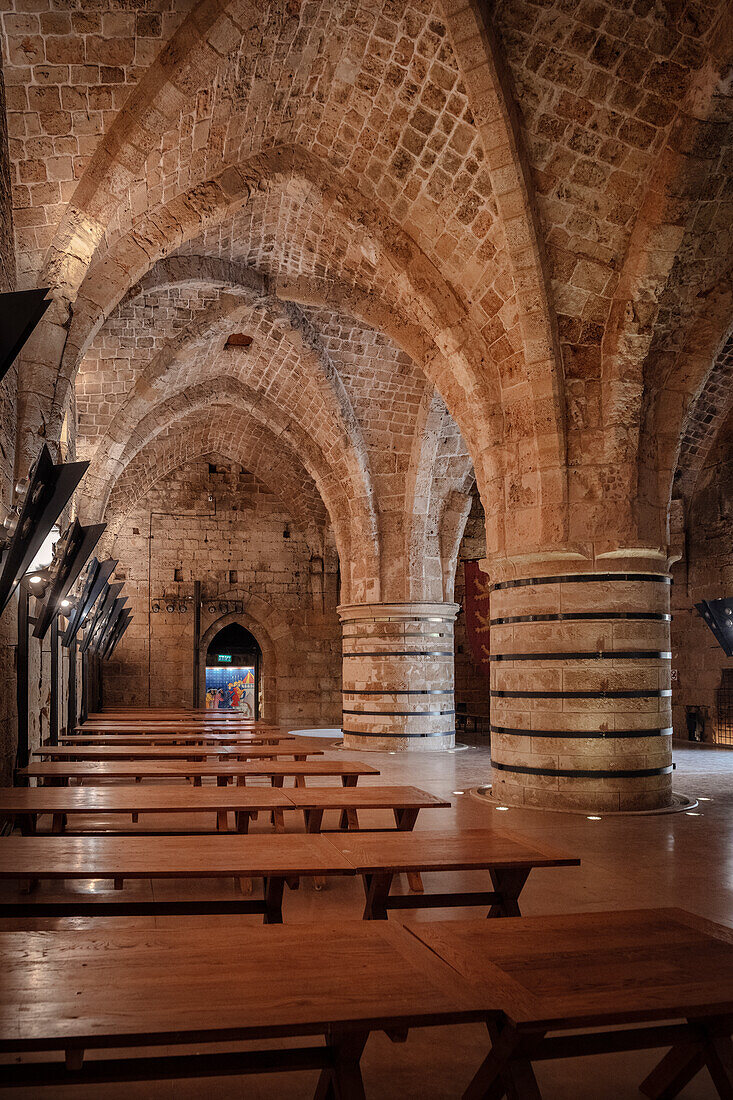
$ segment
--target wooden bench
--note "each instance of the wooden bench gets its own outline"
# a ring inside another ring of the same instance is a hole
[[[283,882],[301,876],[362,875],[366,897],[363,919],[386,919],[388,909],[460,906],[490,904],[489,916],[500,917],[519,913],[518,896],[532,868],[577,865],[580,860],[562,853],[550,852],[496,832],[472,830],[469,835],[422,831],[416,832],[390,832],[317,835],[305,834],[190,836],[184,838],[160,836],[9,836],[0,843],[0,878],[20,880],[108,878],[120,886],[125,878],[184,877],[234,877],[245,880],[248,891],[251,878],[265,877],[268,920],[281,905]],[[157,902],[81,900],[54,903],[10,902],[0,904],[0,915],[113,913],[218,912],[215,901],[174,903],[189,909],[160,909]],[[491,875],[494,891],[481,893],[451,892],[429,895],[389,896],[389,886],[396,872],[448,871],[457,869],[487,870]]]
[[[733,931],[678,909],[646,909],[502,920],[494,923],[454,921],[410,925],[410,932],[484,992],[486,1007],[502,1007],[503,1019],[489,1022],[492,1048],[464,1094],[464,1100],[510,1095],[518,1100],[537,1100],[541,1096],[532,1066],[534,1061],[669,1047],[669,1052],[640,1086],[641,1092],[654,1100],[672,1100],[705,1065],[721,1098],[733,1097]]]
[[[157,930],[46,932],[0,932],[0,962],[5,980],[0,1006],[0,1051],[13,1056],[27,1052],[46,1052],[43,1060],[1,1066],[0,1087],[86,1085],[101,1086],[109,1082],[211,1077],[275,1071],[322,1070],[316,1096],[355,1100],[365,1097],[358,1061],[370,1031],[380,1029],[401,1039],[408,1028],[481,1020],[485,1014],[477,1007],[475,991],[423,945],[399,926],[343,922],[261,928],[227,927],[225,935],[202,936],[201,929]],[[263,1040],[311,1037],[310,1044],[269,1050]],[[199,1050],[192,1054],[164,1054],[154,1048],[193,1043]],[[243,1040],[259,1041],[256,1049],[231,1049]],[[90,1049],[100,1053],[91,1060],[84,1057]],[[128,1048],[132,1056],[119,1056],[119,1048]],[[135,1055],[135,1048],[146,1048],[145,1056]]]
[[[262,777],[271,779],[273,786],[281,786],[285,777],[294,777],[298,785],[304,786],[306,777],[340,777],[344,786],[356,786],[359,775],[379,775],[379,768],[359,762],[319,760],[297,761],[188,762],[181,760],[144,760],[140,761],[80,762],[35,762],[17,772],[19,777],[54,782],[60,785],[68,785],[69,779],[74,778],[83,782],[105,781],[112,779],[129,779],[133,780],[171,778],[185,779],[192,778],[194,785],[200,785],[204,777],[214,777],[220,785],[226,785],[231,778],[244,785],[248,778]]]
[[[66,746],[77,745],[152,745],[200,744],[276,743],[291,742],[298,739],[293,734],[284,732],[280,733],[270,733],[257,731],[233,733],[215,732],[197,733],[135,733],[75,735],[60,735],[57,744]]]
[[[260,759],[291,756],[303,760],[312,755],[323,755],[324,750],[322,744],[304,739],[294,739],[283,744],[271,745],[260,745],[241,743],[227,745],[218,743],[183,746],[167,745],[101,745],[55,746],[43,745],[33,751],[32,756],[62,761],[71,760],[79,761],[138,760],[171,760],[175,759],[200,760],[207,757],[217,757],[221,759]]]
[[[259,787],[219,786],[194,787],[180,783],[166,786],[138,785],[110,785],[90,787],[26,787],[0,788],[0,819],[19,825],[26,834],[35,832],[37,817],[42,814],[52,815],[52,832],[63,833],[65,816],[132,814],[136,817],[141,813],[209,815],[215,819],[217,831],[228,830],[228,813],[234,813],[238,831],[247,833],[250,816],[261,811],[298,810],[304,812],[307,832],[321,832],[324,813],[329,810],[339,811],[341,827],[358,828],[358,810],[381,809],[392,811],[397,829],[413,828],[421,809],[450,807],[450,803],[415,787],[324,787],[277,789]]]
[[[363,877],[365,896],[364,919],[387,919],[388,911],[396,909],[441,908],[481,905],[490,905],[488,917],[520,915],[518,900],[532,868],[578,866],[581,860],[542,845],[535,847],[533,842],[504,833],[484,830],[465,830],[458,832],[436,832],[419,830],[376,833],[358,831],[331,837],[333,843]],[[394,875],[453,871],[458,870],[489,871],[493,887],[492,891],[457,891],[396,895],[390,893]]]

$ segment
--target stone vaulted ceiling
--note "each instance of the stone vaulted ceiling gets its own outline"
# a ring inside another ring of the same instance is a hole
[[[332,536],[341,555],[345,599],[447,599],[474,476],[486,511],[489,555],[565,546],[586,558],[620,545],[664,547],[673,474],[683,485],[702,445],[706,384],[724,377],[731,317],[731,7],[723,0],[426,2],[316,0],[160,2],[43,0],[31,6],[11,0],[1,16],[20,286],[50,285],[54,302],[20,366],[19,464],[30,460],[41,437],[55,439],[71,404],[78,418],[77,452],[91,462],[82,508],[117,525],[155,478],[210,450],[239,461],[283,498],[316,555]],[[235,331],[252,338],[249,347],[224,347]],[[719,425],[730,402],[730,385],[721,387]]]

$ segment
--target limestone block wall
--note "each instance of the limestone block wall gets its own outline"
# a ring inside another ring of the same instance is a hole
[[[231,609],[239,608],[238,620],[257,637],[263,652],[265,694],[263,716],[287,721],[312,720],[340,724],[340,632],[333,593],[320,599],[311,579],[311,550],[280,500],[240,465],[211,454],[178,469],[158,482],[126,517],[111,553],[119,559],[117,579],[125,578],[125,593],[130,596],[134,619],[103,675],[104,703],[129,702],[156,705],[189,705],[192,700],[193,666],[193,581],[201,580],[203,596],[201,634]],[[172,613],[165,611],[169,601],[176,608]],[[154,613],[151,605],[157,601],[161,611]]]
[[[733,595],[733,420],[729,419],[721,434],[720,444],[710,456],[698,480],[697,488],[685,514],[686,536],[682,545],[683,557],[673,568],[674,585],[672,595],[674,615],[672,629],[673,667],[677,674],[673,684],[673,720],[675,737],[687,740],[686,714],[688,707],[700,707],[705,717],[704,741],[723,741],[723,735],[717,708],[717,693],[724,669],[733,671],[733,658],[727,658],[695,608],[695,604],[704,599],[712,600]]]
[[[498,582],[493,586],[491,642],[491,716],[494,795],[513,804],[617,810],[654,808],[667,804],[671,796],[670,578],[658,573],[566,574]]]

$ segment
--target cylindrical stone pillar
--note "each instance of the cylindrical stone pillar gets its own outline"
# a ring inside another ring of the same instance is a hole
[[[451,603],[388,603],[341,606],[338,610],[343,630],[343,731],[345,748],[360,750],[403,750],[434,751],[453,747],[455,735],[454,679],[454,621],[459,605]]]
[[[671,803],[671,756],[670,576],[660,572],[575,572],[568,568],[561,575],[542,575],[499,581],[491,586],[491,720],[493,796],[506,804],[598,811],[643,810],[663,807]]]

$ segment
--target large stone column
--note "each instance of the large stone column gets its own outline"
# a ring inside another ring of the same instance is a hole
[[[544,567],[517,565],[512,580],[494,575],[491,593],[491,726],[494,797],[507,804],[600,811],[654,809],[671,802],[670,576],[661,570],[667,562],[650,557],[623,562],[628,571],[586,571],[542,562]]]
[[[415,603],[411,602],[340,606],[338,610],[343,630],[343,726],[345,747],[360,750],[399,750],[436,751],[454,746],[455,733],[453,624],[459,606],[453,603]]]

